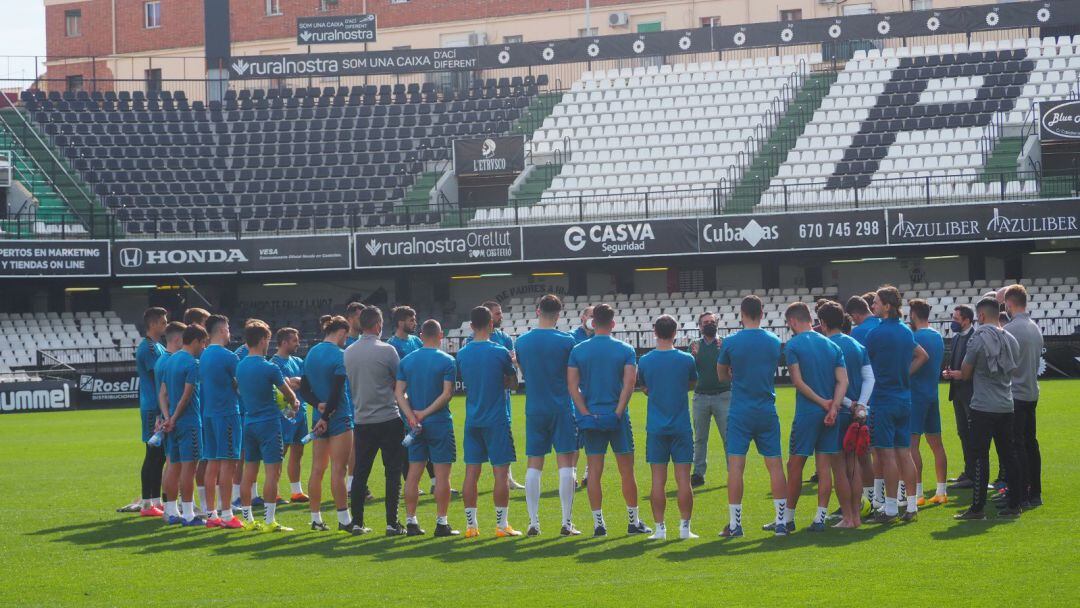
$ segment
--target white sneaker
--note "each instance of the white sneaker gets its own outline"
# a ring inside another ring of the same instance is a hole
[[[525,485],[521,484],[511,477],[509,480],[509,488],[512,489],[521,490],[525,489]]]
[[[680,539],[697,539],[700,537],[692,532],[691,532],[689,528],[680,528]]]
[[[666,540],[666,528],[658,528],[652,535],[647,538],[650,540]]]

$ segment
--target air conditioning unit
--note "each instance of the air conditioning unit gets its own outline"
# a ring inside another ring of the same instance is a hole
[[[629,13],[624,12],[609,13],[609,26],[614,27],[624,27],[628,25],[630,18]]]
[[[818,4],[823,5],[835,5],[840,3],[840,0],[818,0]]]
[[[488,38],[486,32],[475,32],[469,34],[469,46],[480,46],[488,44]]]

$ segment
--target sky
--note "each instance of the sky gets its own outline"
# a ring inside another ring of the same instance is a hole
[[[43,0],[0,0],[0,80],[16,78],[33,78],[34,72],[33,60],[25,57],[17,58],[15,56],[44,56],[46,51],[45,32],[45,10]]]

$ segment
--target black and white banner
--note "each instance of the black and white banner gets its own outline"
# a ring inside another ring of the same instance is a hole
[[[525,169],[525,156],[524,135],[517,135],[466,140],[455,140],[453,147],[455,175],[481,177],[499,175],[517,175]]]
[[[803,213],[795,214],[764,214],[740,216],[722,216],[698,220],[700,253],[720,253],[746,251],[766,251],[855,247],[880,245],[885,243],[886,223],[881,210],[853,210],[842,212]]]
[[[10,382],[0,383],[0,412],[5,414],[12,413],[43,412],[67,410],[74,408],[71,392],[71,383],[58,380],[43,380],[32,382]]]
[[[42,277],[54,278],[75,277],[106,277],[110,275],[109,241],[89,241],[67,240],[48,241],[30,240],[0,240],[0,278],[19,278]]]
[[[301,17],[297,19],[297,44],[301,46],[317,44],[350,43],[367,43],[376,41],[377,21],[376,14],[361,14],[359,15]]]
[[[106,405],[128,404],[139,400],[139,379],[136,373],[132,372],[104,372],[84,374],[80,375],[77,393],[79,404]]]
[[[532,261],[597,258],[677,255],[698,250],[697,222],[693,219],[658,219],[640,221],[583,223],[560,225],[527,226],[522,228],[522,238],[525,260]]]
[[[376,52],[234,57],[230,62],[231,79],[380,74],[494,69],[720,51],[756,47],[817,44],[903,37],[914,37],[1021,28],[1058,27],[1080,23],[1080,11],[1076,10],[1075,0],[1052,0],[961,7],[946,9],[832,17],[784,22],[773,22],[649,33],[616,35],[447,49],[425,49]],[[304,40],[299,30],[298,45],[312,44]],[[342,18],[322,18],[331,21]]]
[[[128,240],[115,242],[113,249],[113,267],[117,276],[192,275],[294,271],[350,270],[350,239],[349,235],[322,235],[254,238],[248,239]]]
[[[518,262],[522,260],[521,232],[519,227],[457,229],[356,234],[355,240],[355,264],[357,269],[377,267],[412,267],[420,265],[473,264],[483,263]]]
[[[1040,125],[1040,139],[1042,143],[1062,141],[1070,141],[1074,143],[1080,139],[1080,101],[1073,100],[1040,101],[1041,120]]]
[[[912,244],[983,241],[988,240],[1024,240],[1080,237],[1080,200],[1069,200],[944,206],[910,207],[888,210],[889,228],[888,245]]]

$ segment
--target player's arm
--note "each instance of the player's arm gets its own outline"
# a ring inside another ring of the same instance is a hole
[[[503,369],[504,377],[504,387],[508,390],[514,391],[518,385],[517,373],[515,368],[515,364],[513,360],[513,353],[511,350],[508,355]]]
[[[859,406],[866,409],[875,384],[875,378],[872,366],[868,363],[861,367],[860,373],[862,378],[862,382],[858,402],[851,405],[856,406],[852,413],[858,413],[854,410]]]
[[[168,395],[166,386],[164,382],[159,383],[158,402],[160,412],[163,419],[167,420],[169,419],[168,406]]]
[[[407,382],[403,380],[397,380],[395,384],[395,399],[399,408],[402,412],[411,428],[415,429],[419,423],[416,415],[413,410],[407,392]]]
[[[567,368],[567,382],[569,391],[572,399],[577,410],[581,415],[586,416],[590,414],[583,395],[580,390],[580,372],[578,368],[572,366]]]
[[[189,383],[185,383],[184,390],[182,395],[178,402],[175,410],[170,420],[171,425],[175,425],[176,420],[178,420],[190,402],[196,388],[194,384]]]
[[[968,381],[972,380],[974,372],[974,364],[970,363],[965,360],[963,364],[959,373],[960,375],[959,379],[964,381]]]
[[[313,392],[307,375],[300,376],[300,383],[297,389],[297,394],[307,403],[316,404],[320,403],[317,397]]]
[[[717,374],[719,382],[731,382],[732,380],[731,369],[730,365],[718,363],[716,367]]]
[[[340,374],[335,374],[332,379],[331,388],[327,400],[321,413],[321,420],[327,420],[331,415],[341,404],[340,402],[344,393],[344,388],[346,377]]]
[[[299,400],[290,383],[291,378],[282,378],[282,382],[277,387],[291,404],[294,409],[299,409]]]
[[[835,418],[844,399],[849,383],[846,367],[840,365],[835,368],[835,385],[833,397],[828,410],[825,421],[826,425],[830,426],[835,423]]]
[[[909,375],[915,374],[929,359],[929,355],[922,346],[916,345],[913,356],[912,362],[909,371]]]
[[[454,390],[454,381],[444,380],[442,393],[426,408],[421,413],[423,418],[426,418],[447,406],[453,396]]]
[[[637,366],[631,363],[624,366],[622,391],[621,391],[618,405],[615,411],[616,416],[621,418],[626,410],[636,384]]]

